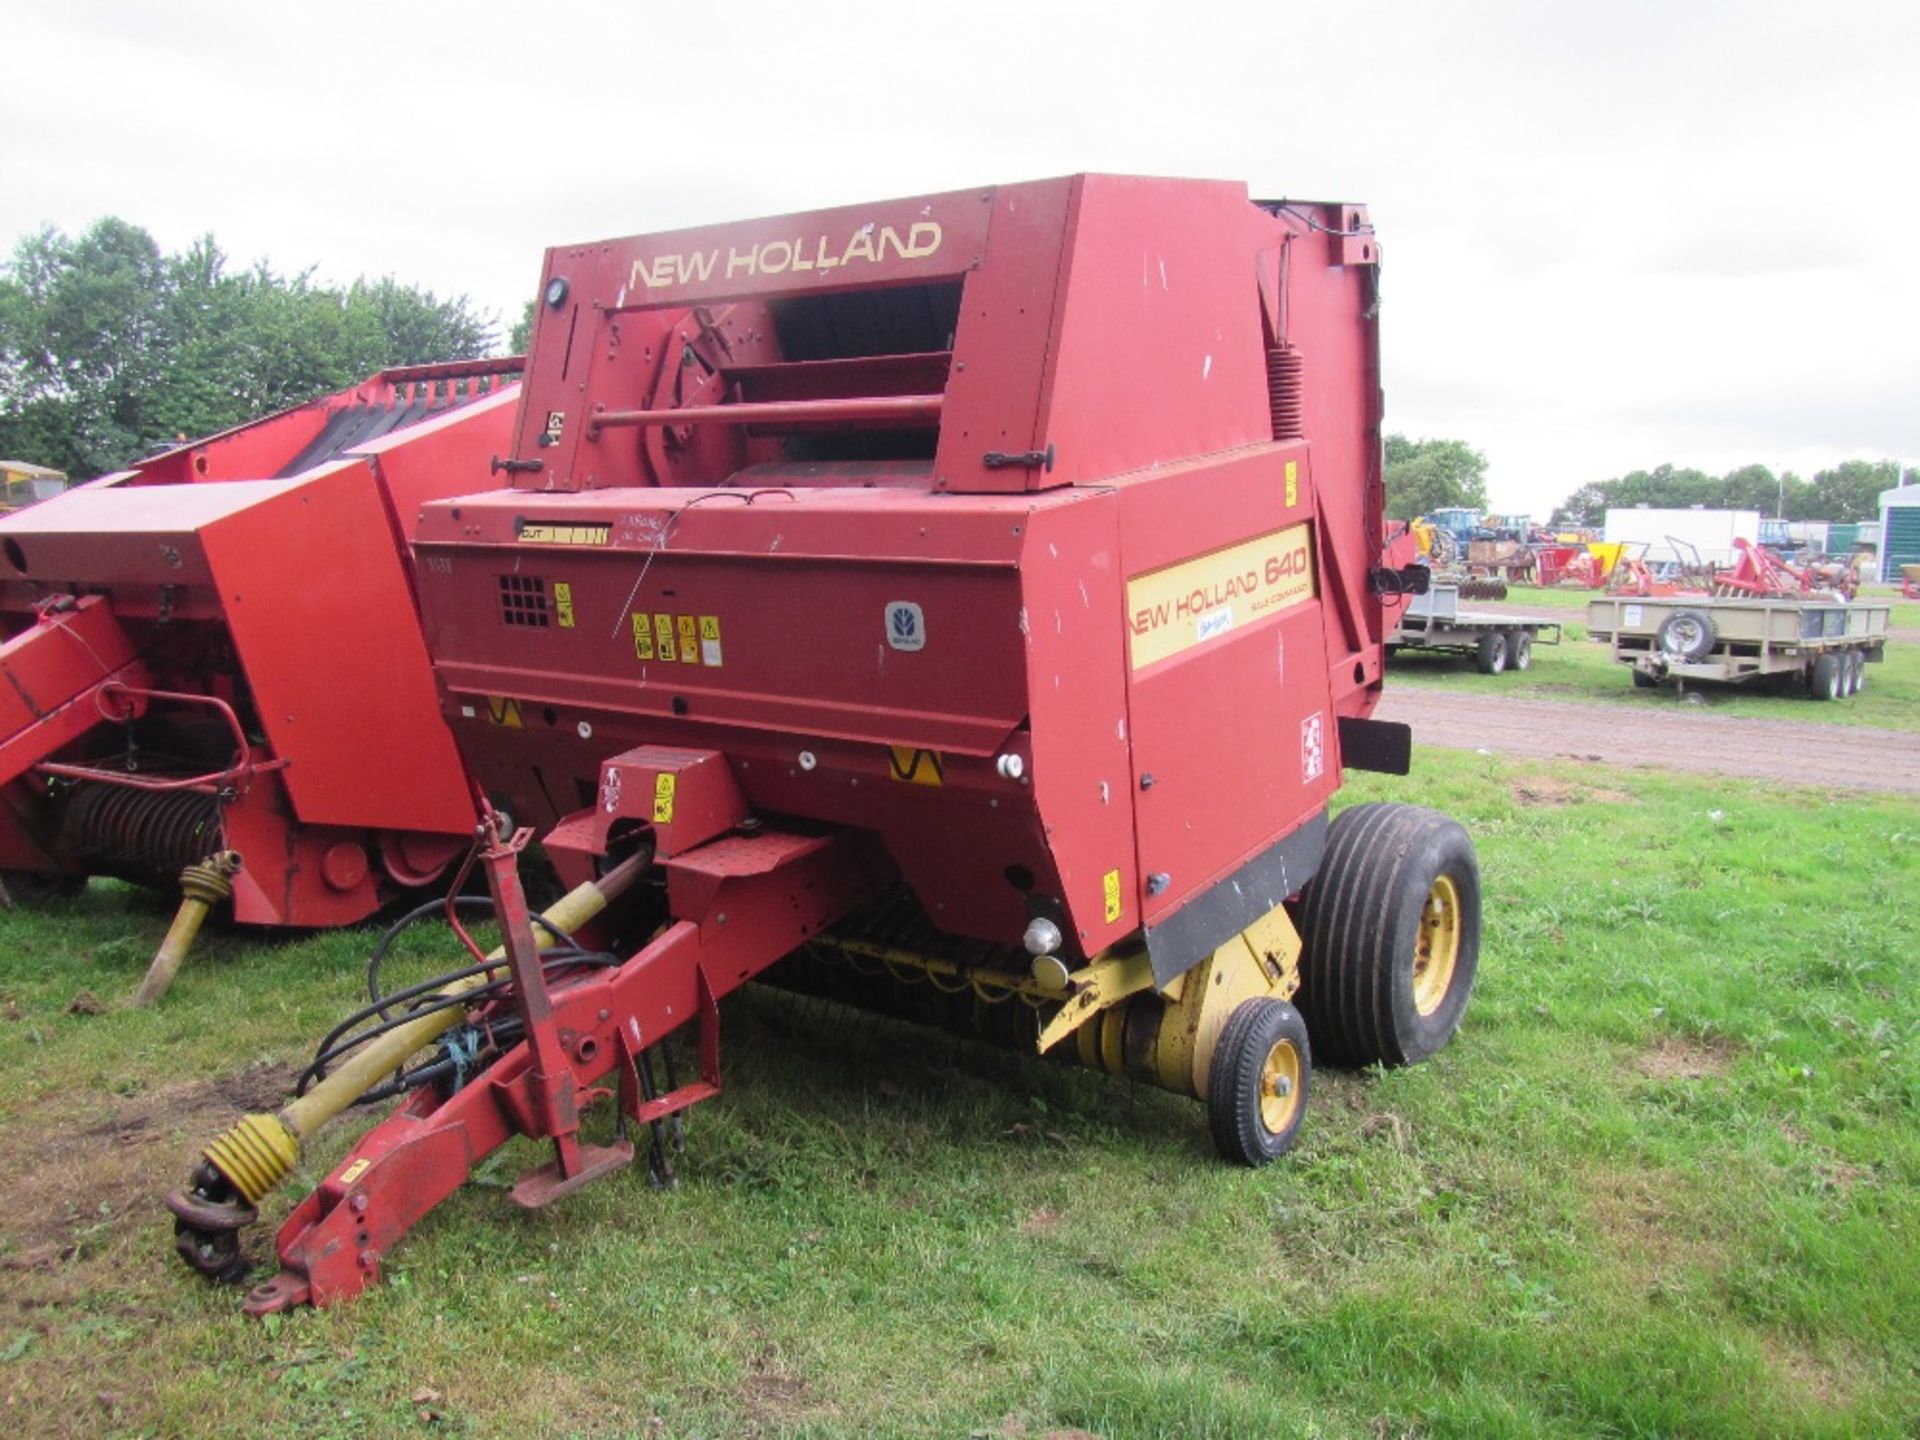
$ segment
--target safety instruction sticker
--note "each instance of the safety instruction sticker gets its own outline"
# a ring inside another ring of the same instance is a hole
[[[1298,505],[1298,461],[1290,460],[1285,463],[1284,477],[1285,483],[1285,505],[1290,508]]]
[[[661,773],[656,777],[655,792],[652,811],[653,822],[657,824],[671,823],[673,819],[677,777],[672,773]]]
[[[1325,767],[1325,733],[1323,713],[1316,711],[1301,722],[1301,752],[1302,782],[1309,784],[1316,780],[1323,774]]]
[[[1117,868],[1106,873],[1103,877],[1104,918],[1106,923],[1115,923],[1121,918],[1122,908],[1121,873]]]
[[[556,582],[553,587],[553,592],[558,626],[562,628],[574,628],[575,621],[573,601],[570,584],[565,582]]]
[[[1127,612],[1132,668],[1136,670],[1201,644],[1240,626],[1309,599],[1315,594],[1310,526],[1302,523],[1129,579],[1127,586]]]
[[[720,646],[720,617],[716,615],[678,615],[637,609],[633,614],[633,658],[637,660],[660,660],[668,664],[703,665],[716,670],[726,663],[726,657]]]
[[[523,717],[520,703],[516,698],[508,697],[485,696],[485,702],[489,719],[494,725],[509,728],[523,728]]]

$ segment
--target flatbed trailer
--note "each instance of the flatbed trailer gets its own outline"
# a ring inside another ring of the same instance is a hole
[[[1535,643],[1558,645],[1563,637],[1560,623],[1459,610],[1460,588],[1456,584],[1436,583],[1424,594],[1410,595],[1386,641],[1389,656],[1400,649],[1417,649],[1471,655],[1481,673],[1492,674],[1529,669]]]
[[[1744,684],[1766,677],[1798,678],[1813,699],[1835,701],[1856,694],[1865,686],[1865,665],[1882,661],[1891,606],[1832,600],[1677,596],[1641,598],[1609,596],[1592,599],[1588,606],[1589,638],[1609,645],[1612,659],[1631,666],[1635,686],[1652,689],[1670,682],[1683,691],[1687,683]]]

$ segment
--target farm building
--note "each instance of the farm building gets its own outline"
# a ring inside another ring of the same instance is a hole
[[[1880,579],[1888,584],[1900,581],[1903,565],[1920,565],[1920,484],[1912,484],[1882,492],[1880,496],[1881,518]]]

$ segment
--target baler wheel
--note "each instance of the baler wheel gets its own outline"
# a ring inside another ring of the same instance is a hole
[[[1231,1013],[1216,1045],[1209,1071],[1207,1105],[1210,1131],[1222,1157],[1252,1167],[1265,1165],[1291,1149],[1305,1111],[1311,1080],[1311,1049],[1306,1024],[1292,1004],[1268,997],[1245,1000]]]
[[[1322,867],[1304,892],[1302,978],[1298,1001],[1323,1064],[1399,1066],[1419,1061],[1448,1043],[1464,1012],[1476,975],[1481,919],[1479,871],[1472,843],[1463,827],[1443,814],[1419,807],[1376,803],[1351,807],[1333,821]]]
[[[2,870],[0,874],[0,894],[4,894],[6,906],[36,908],[54,901],[68,899],[80,894],[86,888],[87,876],[59,875],[19,870]]]
[[[1497,675],[1506,670],[1509,656],[1508,638],[1504,632],[1497,630],[1488,630],[1479,637],[1476,649],[1476,664],[1481,674]]]

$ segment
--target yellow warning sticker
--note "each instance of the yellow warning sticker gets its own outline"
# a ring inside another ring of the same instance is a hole
[[[532,544],[580,546],[597,546],[607,544],[612,528],[607,525],[566,525],[531,521],[520,524],[517,538],[521,543]]]
[[[719,620],[717,616],[708,615],[699,617],[700,650],[702,664],[709,667],[720,667],[723,663]]]
[[[1285,503],[1289,508],[1298,504],[1298,461],[1290,460],[1285,463]]]
[[[510,728],[523,728],[523,720],[520,703],[516,698],[487,696],[485,702],[489,719],[495,725]]]
[[[679,660],[685,663],[698,664],[700,660],[696,618],[691,615],[677,616],[679,644]]]
[[[1116,869],[1108,872],[1103,876],[1104,912],[1105,921],[1110,924],[1119,921],[1122,913],[1121,882],[1121,872]]]
[[[560,628],[573,628],[575,623],[573,602],[570,584],[565,582],[556,582],[553,587],[553,594],[556,608],[557,622]]]
[[[663,662],[672,662],[676,657],[676,647],[672,616],[667,614],[657,613],[653,616],[655,635],[656,657]]]
[[[944,764],[939,754],[934,750],[895,745],[889,747],[889,764],[891,778],[908,783],[937,787],[944,785]]]
[[[1127,624],[1130,632],[1132,669],[1137,670],[1315,596],[1310,525],[1301,523],[1127,580]]]
[[[654,638],[650,615],[642,612],[637,612],[632,615],[633,639],[636,660],[651,661],[654,657]]]
[[[343,1186],[348,1186],[352,1184],[371,1167],[372,1161],[364,1157],[354,1161],[342,1174],[339,1183]]]
[[[672,773],[661,773],[656,778],[656,783],[652,814],[653,821],[657,824],[671,823],[674,816],[676,785],[676,776]]]

